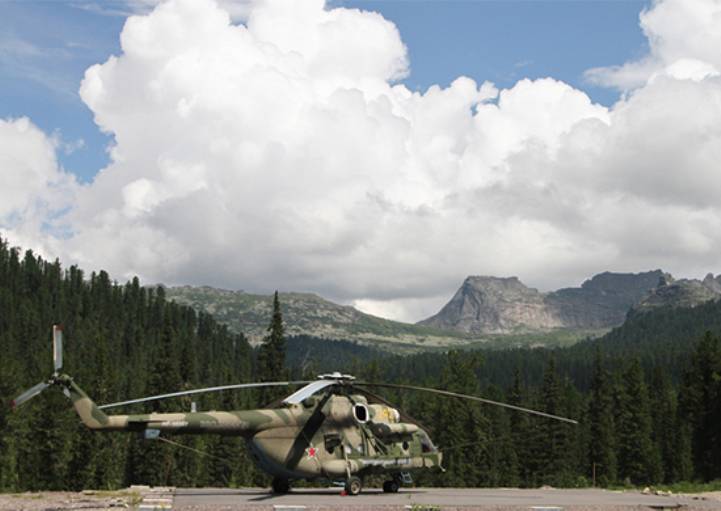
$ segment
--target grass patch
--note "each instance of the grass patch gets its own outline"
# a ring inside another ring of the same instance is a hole
[[[652,488],[665,491],[670,491],[674,493],[696,493],[721,491],[721,479],[705,483],[697,482],[680,482],[668,485],[659,485]]]
[[[711,492],[721,491],[721,479],[708,482],[701,482],[687,481],[668,484],[651,485],[638,487],[631,485],[611,485],[605,488],[611,490],[624,490],[643,491],[647,486],[652,491],[658,491],[671,492],[677,494],[687,494]]]

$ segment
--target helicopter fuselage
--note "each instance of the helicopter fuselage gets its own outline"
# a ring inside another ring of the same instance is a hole
[[[400,414],[395,408],[382,404],[369,404],[364,396],[329,393],[310,397],[301,402],[276,408],[234,411],[216,411],[181,413],[158,413],[131,415],[106,415],[69,377],[61,376],[66,379],[66,387],[76,410],[84,424],[91,429],[105,431],[138,431],[150,438],[159,434],[214,434],[241,436],[245,438],[251,455],[258,466],[273,476],[290,480],[327,478],[332,480],[377,473],[397,473],[426,468],[441,467],[442,454],[432,443],[427,433],[416,424],[400,422]]]

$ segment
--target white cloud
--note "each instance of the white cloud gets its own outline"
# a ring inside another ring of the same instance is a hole
[[[402,319],[419,319],[434,312],[468,274],[517,275],[528,284],[545,289],[577,284],[591,273],[604,270],[635,271],[659,267],[684,275],[718,271],[717,255],[721,249],[721,175],[716,168],[721,156],[721,64],[701,50],[721,33],[721,27],[704,19],[720,2],[664,0],[642,14],[642,26],[651,39],[651,54],[643,61],[624,66],[629,75],[639,75],[634,91],[610,109],[592,103],[585,93],[555,79],[523,80],[503,91],[461,76],[446,88],[434,86],[419,94],[396,82],[410,70],[406,49],[395,26],[375,13],[326,7],[318,0],[299,2],[276,0],[247,3],[242,25],[211,0],[173,0],[127,20],[121,38],[123,53],[87,70],[80,92],[102,129],[115,135],[111,164],[78,193],[71,210],[60,217],[71,233],[63,238],[35,229],[36,241],[60,256],[90,268],[106,268],[119,280],[137,273],[148,282],[206,284],[260,291],[277,289],[309,291]],[[688,19],[696,41],[686,43],[666,19]],[[50,148],[46,150],[47,176],[61,175]],[[42,180],[19,195],[28,201],[45,190]]]
[[[717,74],[721,67],[721,54],[718,50],[721,46],[721,0],[655,0],[652,6],[640,14],[640,24],[649,42],[649,54],[638,60],[615,66],[589,69],[586,76],[593,82],[606,86],[616,87],[622,90],[630,90],[644,85],[649,79],[661,74],[669,74],[679,79],[699,79],[705,76]]]
[[[58,167],[55,154],[57,148],[55,139],[47,136],[26,118],[0,120],[0,172],[2,179],[0,189],[0,230],[12,237],[14,242],[38,249],[47,253],[49,245],[41,240],[43,233],[63,234],[64,224],[55,217],[72,204],[77,188],[75,178]]]

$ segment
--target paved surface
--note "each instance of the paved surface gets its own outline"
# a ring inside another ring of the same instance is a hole
[[[463,489],[441,488],[416,488],[402,489],[398,494],[386,494],[377,489],[367,489],[358,497],[341,496],[339,488],[321,489],[295,489],[289,494],[280,496],[270,495],[267,489],[249,488],[245,489],[176,489],[173,510],[186,510],[288,509],[292,506],[304,506],[308,509],[407,509],[407,507],[438,506],[442,509],[468,508],[487,509],[528,509],[536,507],[575,509],[617,509],[621,508],[654,509],[677,508],[682,506],[686,509],[721,509],[721,501],[696,497],[644,495],[637,492],[620,492],[600,490],[520,489]]]
[[[145,486],[134,486],[129,489],[140,493],[141,497],[141,501],[135,509],[138,511],[167,511],[173,509],[173,496],[176,488],[171,487],[155,487],[153,488]]]

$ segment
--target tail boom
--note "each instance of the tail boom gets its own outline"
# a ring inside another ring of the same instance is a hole
[[[286,410],[249,410],[229,412],[157,413],[133,415],[106,415],[95,403],[69,376],[63,375],[57,378],[64,385],[76,411],[84,425],[94,431],[133,431],[156,430],[169,433],[186,434],[194,434],[213,433],[226,435],[251,436],[262,430],[282,426],[295,422],[295,415]]]

